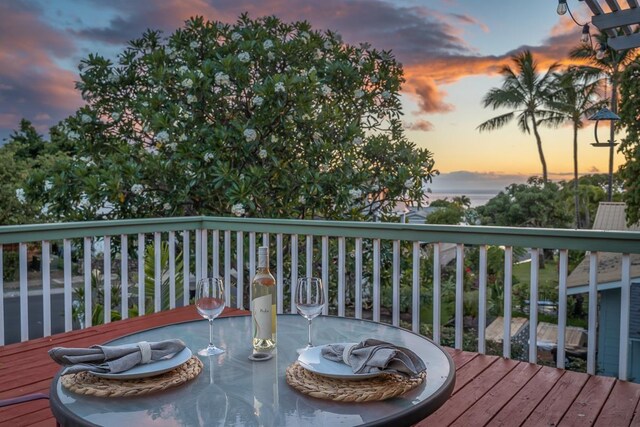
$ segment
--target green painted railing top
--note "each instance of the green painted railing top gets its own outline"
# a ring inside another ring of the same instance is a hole
[[[501,227],[406,224],[397,223],[274,219],[240,218],[196,216],[190,217],[138,219],[7,226],[0,226],[0,244],[54,240],[111,235],[163,232],[200,229],[265,233],[273,233],[343,237],[355,237],[391,240],[421,241],[427,243],[460,243],[470,245],[500,245],[539,248],[587,250],[626,253],[640,253],[640,232]]]

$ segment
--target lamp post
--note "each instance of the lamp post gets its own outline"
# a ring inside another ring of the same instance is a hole
[[[608,201],[612,201],[613,171],[613,164],[614,148],[616,144],[614,139],[615,131],[613,121],[620,120],[620,117],[613,111],[605,107],[604,107],[588,119],[596,122],[594,126],[594,137],[596,142],[591,144],[593,147],[609,147],[609,163],[608,186],[607,193]],[[599,142],[597,131],[599,121],[610,121],[610,139],[606,142]],[[616,104],[617,100],[615,94],[615,89],[612,94],[612,108],[617,111]]]

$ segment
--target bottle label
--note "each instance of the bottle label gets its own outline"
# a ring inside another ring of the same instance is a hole
[[[271,295],[266,295],[254,299],[253,302],[254,333],[254,338],[261,339],[272,339],[272,299]]]

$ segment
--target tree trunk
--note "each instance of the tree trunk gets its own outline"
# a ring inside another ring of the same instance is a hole
[[[574,122],[573,131],[573,152],[574,174],[574,194],[575,216],[575,225],[577,229],[581,228],[580,221],[579,209],[578,180],[578,133],[577,124],[578,123]]]
[[[541,138],[538,131],[536,120],[534,115],[532,115],[532,125],[537,144],[538,152],[542,166],[543,174],[543,182],[546,184],[548,181],[547,166],[545,158],[543,153],[542,146]]]

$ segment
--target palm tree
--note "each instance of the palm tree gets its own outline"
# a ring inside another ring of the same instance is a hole
[[[530,134],[533,130],[542,167],[544,184],[548,181],[547,166],[542,147],[541,137],[538,131],[539,121],[555,116],[557,113],[547,108],[547,101],[553,90],[554,79],[553,74],[558,67],[557,63],[552,64],[543,76],[538,71],[538,65],[529,50],[512,55],[511,59],[515,66],[515,71],[508,65],[503,66],[500,72],[504,79],[501,88],[492,88],[485,96],[482,101],[485,108],[490,107],[494,109],[505,108],[514,110],[488,120],[478,126],[479,132],[496,130],[510,122],[513,118],[517,118],[518,128],[524,133]]]
[[[558,125],[563,122],[571,122],[573,130],[574,195],[575,226],[581,229],[578,188],[578,130],[584,127],[584,118],[590,116],[598,110],[602,105],[598,100],[598,81],[590,72],[578,67],[571,67],[563,73],[556,73],[557,89],[552,95],[549,105],[560,114],[548,118],[542,122],[552,125]]]
[[[582,59],[587,61],[588,65],[582,67],[585,72],[590,72],[600,78],[603,83],[609,83],[611,86],[611,111],[617,114],[618,106],[618,88],[623,72],[627,66],[637,58],[637,49],[632,49],[616,51],[607,47],[608,36],[604,33],[600,33],[594,37],[599,45],[595,47],[590,44],[582,44],[571,51],[570,56],[576,59]],[[610,144],[609,167],[608,201],[612,201],[614,144],[613,144],[615,129],[612,124],[610,136],[611,146]],[[604,49],[604,56],[598,59],[598,50]]]

